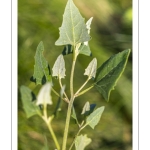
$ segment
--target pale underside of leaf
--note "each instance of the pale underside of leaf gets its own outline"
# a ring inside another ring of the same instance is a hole
[[[94,129],[96,125],[97,125],[100,120],[100,119],[105,107],[103,106],[99,108],[98,108],[88,116],[86,120],[86,124],[88,125],[93,129]]]
[[[90,103],[88,102],[86,102],[82,110],[82,113],[80,114],[85,114],[86,112],[90,110]]]
[[[90,78],[94,77],[95,78],[97,66],[97,60],[95,57],[89,64],[87,68],[86,67],[85,71],[84,75],[90,76],[88,77]]]
[[[75,146],[76,150],[84,150],[86,146],[90,144],[92,140],[89,138],[88,138],[86,134],[85,135],[81,135],[76,138],[75,142]]]
[[[44,85],[43,85],[38,94],[37,99],[36,105],[46,105],[44,104],[48,105],[46,104],[52,105],[53,101],[52,103],[52,99],[51,94],[50,96],[52,86],[51,83],[47,82],[49,83],[47,83]]]
[[[65,66],[65,62],[62,54],[60,55],[59,55],[54,64],[53,68],[52,69],[53,73],[52,76],[55,76],[59,78],[65,78],[65,70],[66,72]]]
[[[104,98],[104,99],[108,101],[109,99],[110,94],[111,90],[113,90],[116,85],[116,84],[118,80],[122,74],[124,70],[129,56],[130,50],[126,50],[122,52],[112,56],[99,68],[97,70],[95,81],[96,81],[94,85],[95,85],[96,89],[101,93]]]
[[[74,4],[72,0],[68,0],[63,17],[63,20],[62,25],[59,29],[60,31],[60,35],[59,39],[55,42],[55,45],[65,45],[70,44],[75,46],[76,44],[85,42],[90,40],[90,37],[87,30],[86,25],[84,22],[84,17],[83,19],[78,9]]]
[[[33,76],[33,80],[37,81],[36,82],[36,84],[42,84],[43,78],[47,78],[46,79],[45,83],[47,81],[51,81],[50,69],[48,63],[45,59],[43,55],[44,47],[43,42],[40,42],[37,48],[36,53],[34,58],[35,58],[34,72]]]

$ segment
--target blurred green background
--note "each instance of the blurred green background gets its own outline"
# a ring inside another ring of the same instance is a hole
[[[34,63],[34,57],[37,46],[41,40],[43,41],[45,49],[44,55],[51,67],[52,67],[56,58],[62,51],[63,47],[53,45],[59,36],[59,32],[58,28],[62,25],[62,17],[67,0],[18,0],[18,150],[42,150],[44,143],[45,135],[47,138],[50,150],[54,150],[54,145],[48,130],[45,124],[38,116],[34,116],[28,119],[27,119],[21,103],[19,88],[21,85],[25,85],[32,89],[36,95],[41,86],[35,86],[35,84],[30,82],[29,78],[33,75]],[[132,50],[132,0],[74,0],[75,5],[79,8],[79,10],[86,21],[93,16],[93,19],[91,27],[91,32],[92,40],[89,42],[92,53],[92,57],[88,57],[84,55],[80,55],[77,60],[74,81],[76,91],[87,78],[83,74],[85,69],[90,61],[95,57],[98,59],[98,67],[112,55],[129,48]],[[93,131],[90,127],[85,128],[82,132],[84,134],[88,133],[88,137],[92,138],[92,143],[85,150],[132,150],[132,52],[131,52],[127,66],[123,74],[119,80],[116,87],[111,93],[109,102],[107,103],[95,89],[90,90],[88,93],[76,99],[75,104],[76,110],[79,116],[86,101],[92,103],[96,103],[98,107],[105,106],[105,109],[100,122]],[[58,137],[60,143],[62,142],[62,138],[66,115],[67,105],[63,103],[61,112],[53,122],[53,127]],[[65,58],[67,72],[66,73],[67,77],[61,81],[66,84],[66,91],[69,95],[69,72],[71,61],[71,55],[67,55]],[[69,131],[68,145],[69,145],[78,129],[71,118],[71,125]],[[57,80],[54,78],[54,89],[60,90]],[[55,106],[57,100],[56,96],[52,94],[54,104]],[[49,106],[50,113],[54,110],[53,106]]]

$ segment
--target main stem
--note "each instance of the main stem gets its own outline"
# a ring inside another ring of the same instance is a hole
[[[67,142],[68,133],[70,121],[71,112],[73,104],[74,98],[73,83],[74,72],[76,60],[76,56],[74,52],[73,54],[73,59],[71,72],[70,81],[70,88],[71,98],[69,102],[68,107],[67,113],[66,122],[65,126],[63,139],[62,150],[66,150],[66,146]]]

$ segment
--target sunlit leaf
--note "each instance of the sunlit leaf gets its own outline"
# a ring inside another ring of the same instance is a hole
[[[88,102],[86,102],[82,110],[82,113],[81,114],[85,115],[83,116],[88,116],[89,115],[93,112],[95,107],[96,107],[96,104],[91,104]]]
[[[90,103],[88,102],[86,102],[82,110],[82,113],[80,114],[85,114],[86,112],[90,110]]]
[[[31,90],[27,87],[22,85],[20,88],[21,95],[21,99],[23,104],[23,108],[27,116],[27,118],[31,117],[35,115],[40,114],[40,110],[38,106],[36,106],[35,102],[33,100],[33,95]]]
[[[46,105],[44,104],[48,105],[46,104],[52,105],[53,104],[51,94],[50,96],[52,85],[52,84],[48,82],[49,83],[47,83],[44,85],[43,85],[38,94],[37,99],[36,105]]]
[[[108,101],[109,99],[110,94],[111,90],[113,90],[118,80],[121,76],[124,70],[127,63],[128,58],[130,53],[130,49],[126,50],[124,50],[124,51],[110,57],[107,61],[102,64],[102,66],[97,69],[96,77],[95,79],[95,83],[94,85],[99,92],[101,93],[104,98],[104,99]]]
[[[55,76],[59,78],[64,78],[65,76],[65,70],[66,72],[65,66],[65,62],[62,54],[60,55],[59,55],[54,64],[53,69],[52,67],[53,72],[52,76]]]
[[[84,150],[86,146],[90,144],[92,140],[89,138],[88,138],[86,134],[85,135],[81,135],[76,138],[75,142],[75,146],[76,150]]]
[[[89,64],[87,68],[86,67],[85,71],[84,75],[90,76],[88,77],[90,78],[94,77],[95,78],[97,66],[97,60],[95,57]]]
[[[74,5],[73,0],[68,0],[63,17],[63,20],[62,25],[59,29],[60,31],[60,35],[59,39],[55,42],[55,45],[66,45],[68,44],[73,45],[75,46],[76,44],[85,42],[90,40],[90,35],[89,37],[88,31],[86,27],[86,25],[84,21],[85,20],[81,15],[77,7]]]
[[[45,84],[47,82],[52,81],[51,77],[50,68],[47,61],[45,59],[43,55],[44,47],[43,42],[40,42],[36,50],[36,53],[34,58],[35,58],[34,73],[32,77],[31,76],[31,81],[35,82],[37,84]]]
[[[86,124],[88,125],[93,129],[94,129],[96,125],[97,125],[100,120],[102,114],[104,110],[104,106],[103,106],[99,108],[98,108],[89,115],[86,120]]]

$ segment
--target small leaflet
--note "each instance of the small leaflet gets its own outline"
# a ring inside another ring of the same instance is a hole
[[[94,129],[96,125],[97,125],[100,120],[100,119],[105,107],[103,106],[96,109],[96,110],[89,115],[86,119],[86,124],[88,125],[93,129]]]
[[[86,134],[84,135],[81,134],[79,137],[78,135],[75,141],[75,146],[76,150],[84,150],[86,146],[90,144],[92,140],[89,138],[88,138]]]
[[[56,60],[52,69],[53,73],[52,76],[55,76],[61,79],[61,78],[65,78],[66,75],[65,74],[66,69],[65,68],[65,62],[62,54],[60,54]]]
[[[90,103],[87,101],[84,106],[82,110],[82,113],[80,114],[84,114],[89,111],[90,111]]]
[[[49,81],[49,83],[44,84],[40,90],[38,94],[37,99],[36,105],[41,105],[39,104],[46,105],[47,104],[52,105],[53,104],[51,94],[50,96],[52,85]]]
[[[95,78],[97,66],[97,60],[95,57],[89,64],[87,68],[85,70],[84,76],[85,75],[89,76],[90,80],[93,76]]]

